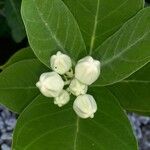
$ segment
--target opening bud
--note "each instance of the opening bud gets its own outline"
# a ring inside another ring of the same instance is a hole
[[[55,97],[54,102],[54,104],[59,105],[57,106],[61,107],[69,102],[70,98],[70,97],[69,93],[65,90],[62,90],[59,96],[57,97]]]
[[[97,80],[100,74],[100,61],[96,60],[95,60],[90,56],[88,56],[84,58],[80,60],[79,60],[75,68],[75,77],[81,82],[85,84],[90,85]]]
[[[73,95],[78,96],[82,94],[86,94],[87,90],[88,90],[88,86],[80,82],[78,79],[74,78],[71,82],[69,86],[69,90]]]
[[[88,117],[93,118],[94,116],[94,114],[97,110],[97,105],[95,99],[93,98],[94,97],[88,94],[86,94],[78,96],[74,102],[73,107],[74,110],[79,117],[84,118],[90,118]]]
[[[40,77],[39,81],[36,84],[36,85],[44,96],[49,97],[57,97],[60,93],[62,90],[64,86],[64,82],[61,77],[60,75],[55,72],[49,72],[47,73],[43,73]]]
[[[50,62],[52,70],[62,75],[63,74],[64,74],[70,70],[72,66],[71,58],[67,55],[62,53],[59,51],[58,50],[57,54],[52,56],[50,60]]]

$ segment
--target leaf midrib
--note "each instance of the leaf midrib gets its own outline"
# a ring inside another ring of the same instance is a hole
[[[93,54],[92,53],[95,41],[96,33],[97,28],[98,24],[98,20],[100,5],[100,0],[97,0],[97,6],[95,18],[94,22],[93,31],[91,38],[90,49],[89,55]]]
[[[150,84],[150,80],[138,80],[130,79],[132,80],[128,79],[130,80],[127,79],[125,80],[123,80],[119,83],[139,83],[146,84]]]
[[[26,147],[22,150],[27,150],[27,148],[28,148],[34,143],[38,141],[39,139],[48,134],[50,134],[58,130],[62,130],[62,129],[74,126],[75,128],[75,135],[74,142],[73,146],[74,150],[77,150],[77,140],[79,129],[79,119],[81,119],[77,116],[76,122],[72,124],[57,128],[53,130],[51,130],[47,132],[45,132],[42,134],[37,138],[32,141],[32,142],[25,146]],[[19,139],[20,134],[25,126],[27,124],[32,121],[36,120],[40,118],[48,117],[49,115],[49,117],[60,113],[66,111],[70,110],[71,108],[69,107],[68,109],[62,110],[52,114],[47,114],[43,116],[38,117],[31,120],[25,124],[21,127],[19,132],[17,138],[16,142],[18,142],[18,137]]]
[[[150,32],[145,33],[141,38],[140,38],[133,43],[131,44],[121,51],[116,55],[115,55],[109,59],[108,60],[104,60],[102,63],[102,65],[103,67],[109,64],[110,63],[111,63],[118,58],[122,56],[122,54],[126,53],[128,50],[129,49],[137,44],[143,40]]]
[[[34,4],[37,11],[37,13],[39,16],[45,27],[50,34],[53,39],[56,43],[61,49],[61,50],[67,54],[67,53],[64,48],[60,41],[59,40],[53,33],[51,29],[48,25],[48,24],[44,18],[41,16],[43,16],[41,12],[36,4],[35,0],[32,0]]]
[[[79,129],[79,117],[77,115],[76,126],[75,133],[74,146],[74,150],[77,150],[77,142]]]
[[[26,147],[22,150],[27,150],[31,145],[35,143],[41,138],[47,135],[48,134],[54,133],[55,131],[65,129],[63,128],[73,127],[74,125],[75,129],[75,133],[74,136],[75,134],[74,139],[73,150],[77,150],[77,142],[79,130],[79,119],[81,118],[77,117],[76,122],[69,125],[63,126],[58,128],[52,129],[54,130],[47,131],[42,134],[37,138],[32,141],[32,142],[25,146]],[[111,134],[115,138],[119,139],[120,142],[127,148],[128,148],[128,146],[125,142],[120,139],[119,138],[118,136],[106,128],[102,125],[101,125],[96,121],[92,120],[91,122],[98,124],[98,128],[99,127],[103,129],[108,131],[110,135]],[[61,111],[57,112],[53,114],[49,114],[44,116],[40,116],[43,117],[41,118],[46,117],[50,115],[51,116],[58,113],[63,112]],[[39,119],[39,116],[38,118],[35,118],[31,121]],[[67,112],[70,108],[62,111],[66,111],[67,110]],[[21,130],[22,131],[23,128],[22,128],[21,128],[20,132]],[[20,134],[20,133],[19,131],[19,133],[18,138]],[[26,125],[22,126],[24,127]],[[82,135],[82,132],[81,133]]]
[[[115,84],[124,83],[124,84],[128,83],[132,83],[135,84],[133,83],[146,84],[150,84],[150,81],[148,80],[144,80],[130,79],[124,79],[126,80],[122,80],[118,82],[114,83]],[[98,85],[94,84],[96,85],[92,85],[89,87],[103,87],[100,85]],[[108,86],[109,86],[109,85],[108,84]]]

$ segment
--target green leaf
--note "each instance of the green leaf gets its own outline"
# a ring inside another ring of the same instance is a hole
[[[6,19],[4,18],[5,17],[0,15],[0,37],[4,37],[9,34],[9,27],[7,25]],[[1,10],[0,9],[0,11],[1,11]],[[2,49],[2,48],[1,47],[1,49]]]
[[[5,0],[5,13],[8,24],[10,26],[13,38],[16,42],[20,42],[24,39],[26,35],[24,27],[21,16],[20,12],[21,2],[23,0]]]
[[[19,113],[39,94],[39,90],[37,89],[35,85],[39,78],[40,74],[47,70],[39,61],[35,59],[30,59],[32,60],[26,60],[20,61],[8,67],[3,71],[0,74],[0,102],[3,106],[4,105],[13,111]]]
[[[128,77],[142,67],[147,63],[150,61],[150,20],[150,8],[146,8],[141,11],[133,18],[131,19],[126,23],[124,25],[119,31],[108,39],[97,49],[93,55],[95,58],[99,59],[102,63],[102,69],[101,76],[94,85],[100,85],[102,86],[112,84],[120,81]]]
[[[35,56],[31,48],[29,47],[25,48],[24,48],[16,52],[7,62],[5,62],[7,63],[0,67],[3,69],[4,69],[9,66],[19,61],[29,59],[35,58]]]
[[[150,63],[149,63],[141,69],[135,73],[130,77],[112,86],[108,86],[108,88],[115,96],[119,101],[124,108],[125,109],[131,112],[138,112],[142,114],[142,113],[146,114],[144,113],[150,114]]]
[[[96,48],[105,40],[111,35],[117,31],[122,25],[124,23],[130,18],[136,14],[144,5],[144,1],[142,0],[63,0],[69,8],[75,17],[78,23],[82,33],[85,42],[88,50],[92,53],[92,51]]]
[[[93,88],[90,92],[93,94],[97,101],[98,105],[98,110],[95,115],[94,119],[81,119],[76,116],[72,108],[71,103],[61,108],[59,108],[53,104],[53,99],[42,96],[38,96],[24,111],[20,116],[17,123],[16,128],[13,135],[13,146],[12,150],[18,150],[22,149],[27,150],[63,150],[137,150],[137,144],[134,136],[132,132],[131,126],[126,116],[116,100],[106,89]]]
[[[83,39],[76,21],[71,13],[67,7],[62,1],[63,0],[42,0],[44,1],[38,0],[23,0],[22,5],[22,15],[28,36],[30,45],[39,59],[45,64],[49,67],[49,57],[54,53],[59,50],[70,55],[73,60],[77,60],[77,58],[82,56],[86,54],[85,45]]]

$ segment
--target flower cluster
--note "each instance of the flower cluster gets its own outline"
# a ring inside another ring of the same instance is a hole
[[[53,55],[50,59],[50,65],[53,71],[51,72],[43,73],[40,77],[39,81],[36,84],[36,85],[44,96],[49,97],[53,97],[54,99],[54,104],[58,105],[60,107],[68,103],[70,99],[70,95],[72,94],[77,97],[74,102],[73,104],[73,108],[77,115],[82,118],[89,118],[87,117],[93,118],[94,114],[97,110],[97,105],[95,100],[93,96],[88,94],[87,95],[88,87],[88,86],[95,82],[98,78],[100,74],[100,63],[98,60],[94,60],[91,56],[84,57],[84,58],[78,61],[75,67],[75,71],[73,72],[71,59],[68,55],[64,54],[59,51],[56,55]]]

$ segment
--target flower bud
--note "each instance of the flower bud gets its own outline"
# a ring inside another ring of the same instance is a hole
[[[70,98],[70,97],[69,93],[65,90],[62,90],[59,96],[57,97],[55,97],[54,102],[54,104],[59,105],[57,106],[61,107],[69,102]]]
[[[69,90],[73,95],[78,96],[82,94],[86,94],[87,90],[88,90],[88,86],[80,82],[78,79],[74,78],[71,82],[69,88]]]
[[[98,60],[94,60],[91,56],[88,56],[84,58],[80,60],[79,60],[75,68],[75,77],[81,82],[85,84],[90,85],[97,80],[100,74],[100,62]]]
[[[63,74],[64,74],[70,70],[72,66],[71,58],[67,55],[66,54],[62,54],[59,50],[57,53],[57,54],[52,56],[50,60],[52,70],[62,75]]]
[[[78,96],[74,102],[73,107],[74,110],[79,117],[84,118],[89,118],[87,117],[93,118],[94,116],[94,114],[97,110],[97,105],[95,99],[93,98],[94,97],[88,94],[86,94]]]
[[[60,93],[62,90],[64,86],[64,82],[61,77],[60,75],[55,72],[49,72],[47,73],[43,73],[40,77],[39,81],[36,84],[36,85],[44,96],[49,97],[57,97]]]

